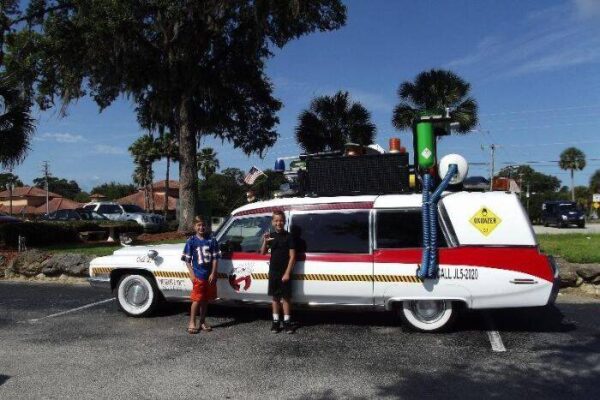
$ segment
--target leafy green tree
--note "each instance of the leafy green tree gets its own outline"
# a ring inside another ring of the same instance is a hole
[[[529,184],[529,192],[556,192],[560,187],[561,181],[555,176],[544,174],[534,170],[533,168],[527,165],[520,165],[518,166],[510,166],[502,168],[498,173],[497,176],[502,177],[506,177],[514,179],[521,186],[521,190],[525,192]]]
[[[67,180],[63,178],[59,178],[50,176],[48,178],[48,191],[55,193],[63,197],[74,200],[77,194],[81,192],[81,190],[77,182],[73,180]],[[45,190],[45,184],[46,180],[44,177],[41,177],[33,179],[34,186]]]
[[[586,211],[590,209],[591,204],[592,200],[592,193],[589,187],[585,186],[576,186],[574,191],[575,193],[575,201]]]
[[[14,187],[20,187],[24,186],[22,181],[15,175],[9,172],[10,173],[0,173],[0,191],[2,191],[6,190],[7,185],[10,184],[14,185]]]
[[[90,201],[90,194],[84,191],[78,193],[74,196],[73,200],[82,203],[86,203]]]
[[[226,176],[230,177],[239,185],[243,185],[243,180],[245,176],[244,172],[241,170],[242,169],[229,167],[222,170],[221,173]]]
[[[273,193],[278,190],[282,184],[287,182],[287,181],[281,172],[276,172],[272,170],[268,169],[263,172],[267,176],[262,176],[258,178],[252,187],[252,189],[255,193],[258,200],[259,199],[264,200],[273,198]]]
[[[197,168],[200,174],[206,181],[210,176],[216,172],[220,165],[219,161],[217,158],[217,153],[212,148],[208,147],[200,150],[197,155]]]
[[[199,198],[204,207],[203,214],[214,216],[227,216],[232,210],[245,204],[245,187],[239,184],[234,176],[216,173],[214,173],[205,180],[200,182]]]
[[[96,186],[91,190],[91,194],[100,194],[105,196],[111,200],[115,200],[129,195],[136,192],[136,187],[131,184],[123,184],[115,182],[111,182],[107,183],[104,183],[100,185]]]
[[[23,161],[29,149],[29,145],[32,137],[35,131],[34,121],[30,114],[30,109],[31,103],[26,95],[12,79],[7,78],[7,76],[0,72],[0,167],[9,168]]]
[[[590,183],[589,185],[591,193],[595,194],[596,193],[600,193],[600,169],[599,169],[594,172],[594,173],[590,178]]]
[[[145,208],[154,211],[153,180],[154,176],[153,169],[153,163],[160,158],[159,146],[154,138],[149,135],[143,135],[135,141],[128,149],[134,160],[135,167],[133,175],[133,179],[134,183],[144,190],[145,202]]]
[[[571,186],[571,200],[575,202],[574,175],[574,171],[584,169],[586,165],[586,161],[585,154],[580,150],[574,147],[571,147],[566,149],[560,154],[559,167],[564,170],[570,170]]]
[[[302,149],[308,153],[314,153],[326,151],[340,151],[344,149],[344,145],[349,142],[365,146],[373,143],[376,132],[376,127],[371,121],[371,114],[359,103],[350,101],[349,92],[338,91],[334,96],[321,96],[312,100],[309,109],[302,111],[298,119],[298,124],[295,130],[296,139]]]
[[[280,1],[215,0],[178,2],[158,0],[95,1],[91,0],[49,0],[30,2],[25,27],[11,35],[5,58],[8,69],[18,75],[33,94],[42,110],[51,107],[59,100],[64,104],[89,94],[103,110],[122,94],[129,95],[135,102],[139,113],[145,113],[178,134],[180,150],[180,231],[191,229],[197,196],[196,146],[199,136],[214,136],[227,141],[247,154],[260,153],[275,143],[277,136],[274,127],[278,120],[275,114],[282,104],[273,97],[273,87],[265,72],[266,60],[273,56],[273,49],[311,32],[336,30],[345,23],[346,9],[340,0]]]
[[[470,84],[451,71],[434,69],[429,71],[422,72],[412,81],[406,81],[401,84],[397,93],[401,100],[393,112],[392,124],[399,130],[405,130],[411,128],[416,118],[423,112],[445,115],[448,107],[452,120],[458,124],[456,132],[464,134],[470,132],[478,123],[478,109],[476,101],[470,95]]]

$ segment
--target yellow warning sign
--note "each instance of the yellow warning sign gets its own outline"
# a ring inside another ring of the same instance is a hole
[[[485,236],[490,235],[495,228],[502,222],[501,218],[494,214],[488,207],[483,207],[473,215],[470,220],[471,224],[477,229]]]

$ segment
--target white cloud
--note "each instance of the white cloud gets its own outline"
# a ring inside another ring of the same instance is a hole
[[[74,143],[86,141],[83,136],[74,134],[66,133],[45,133],[37,137],[37,140],[42,141],[55,141],[61,143]]]
[[[126,153],[125,149],[114,146],[106,145],[95,145],[94,149],[96,154],[115,155],[121,155],[126,154]]]
[[[596,0],[574,0],[575,6],[578,13],[580,17],[585,18],[589,18],[600,17],[600,1]]]
[[[499,77],[514,76],[562,69],[578,65],[600,63],[600,25],[582,19],[583,14],[588,17],[597,13],[600,17],[600,0],[573,0],[573,3],[541,9],[528,14],[520,21],[515,21],[510,32],[484,37],[472,52],[449,62],[448,67],[470,68],[488,77]]]

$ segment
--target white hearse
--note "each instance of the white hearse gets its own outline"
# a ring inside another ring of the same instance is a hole
[[[530,222],[517,197],[511,192],[444,192],[437,206],[439,269],[434,279],[420,278],[417,272],[422,259],[422,196],[417,193],[321,197],[297,197],[276,199],[249,204],[235,210],[215,234],[223,251],[218,270],[218,301],[269,304],[267,293],[269,256],[258,253],[262,235],[270,229],[272,211],[283,210],[287,217],[287,229],[295,236],[298,249],[298,259],[293,272],[293,302],[313,306],[367,306],[375,310],[397,311],[406,323],[418,330],[435,331],[446,327],[455,316],[458,308],[480,309],[543,306],[554,301],[558,290],[558,270],[552,259],[540,253]],[[149,315],[160,300],[187,300],[192,287],[186,267],[181,260],[182,244],[124,247],[107,256],[94,259],[89,267],[90,284],[115,290],[120,308],[127,314],[138,317]]]

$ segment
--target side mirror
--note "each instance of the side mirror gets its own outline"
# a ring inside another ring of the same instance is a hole
[[[154,250],[151,249],[150,251],[149,249],[147,255],[149,258],[154,260],[158,255],[158,251]]]

